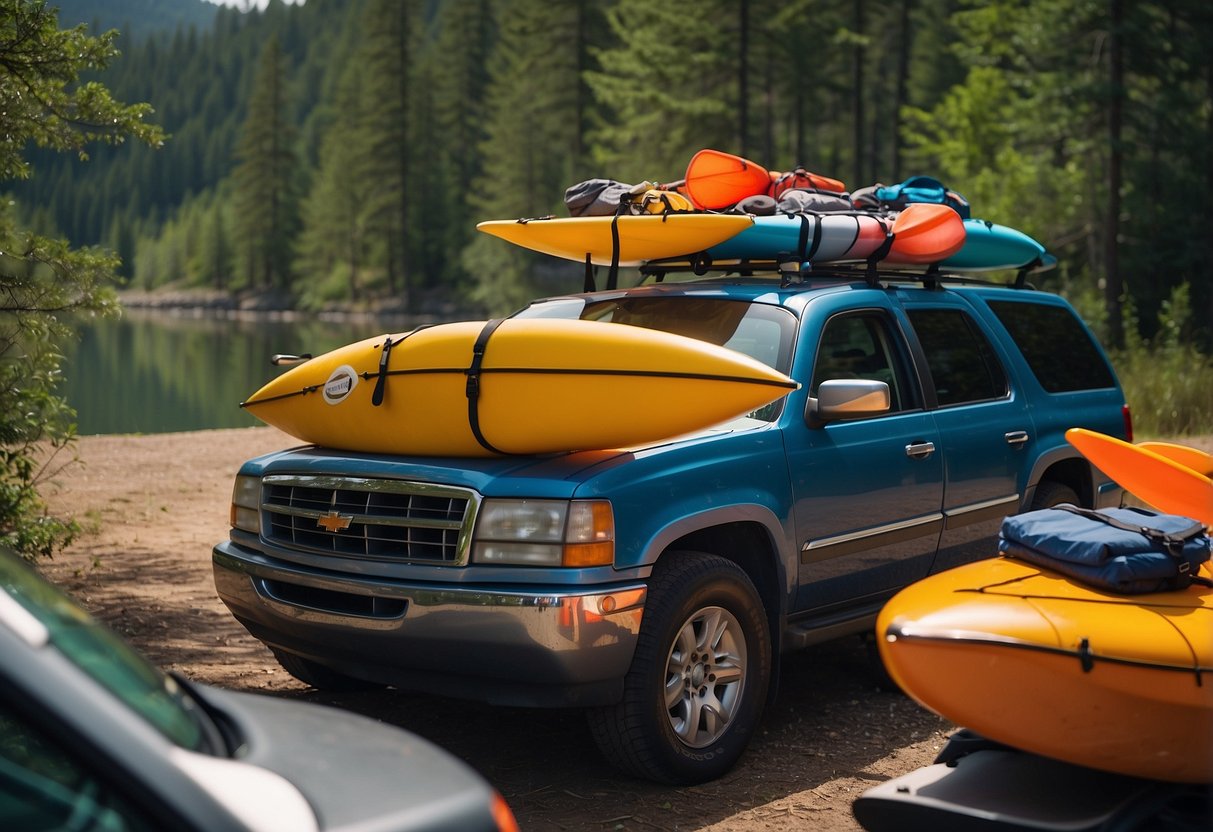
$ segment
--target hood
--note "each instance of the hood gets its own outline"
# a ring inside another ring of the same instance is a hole
[[[710,429],[644,446],[624,449],[584,451],[538,456],[511,456],[487,458],[462,458],[405,456],[360,453],[310,446],[304,446],[268,454],[246,462],[239,473],[258,476],[277,474],[348,476],[409,480],[470,488],[485,496],[505,497],[516,496],[559,499],[572,497],[580,484],[642,455],[648,457],[692,444],[771,426],[766,422],[742,418]]]

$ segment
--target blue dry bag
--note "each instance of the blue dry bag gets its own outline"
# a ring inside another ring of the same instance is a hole
[[[943,183],[933,177],[920,175],[911,177],[900,183],[892,186],[877,185],[872,192],[874,199],[883,206],[900,209],[911,203],[945,204],[957,211],[964,220],[970,218],[970,209],[968,201],[961,195],[949,190]]]
[[[1055,571],[1097,588],[1124,594],[1133,594],[1183,589],[1196,580],[1203,583],[1205,579],[1197,577],[1199,566],[1210,558],[1210,539],[1203,524],[1187,517],[1163,514],[1140,508],[1108,509],[1097,511],[1064,505],[1007,517],[1001,527],[1000,552]]]

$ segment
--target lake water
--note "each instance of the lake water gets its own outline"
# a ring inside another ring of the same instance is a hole
[[[239,407],[239,403],[272,378],[290,368],[272,366],[268,359],[275,353],[309,353],[316,355],[356,340],[409,329],[416,324],[400,320],[389,321],[335,322],[306,318],[294,321],[248,320],[184,316],[128,310],[121,319],[92,321],[78,325],[79,339],[65,348],[63,393],[78,413],[78,433],[82,435],[121,433],[154,433],[253,426],[261,423]]]

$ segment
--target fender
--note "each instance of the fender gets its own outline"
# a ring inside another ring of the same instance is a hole
[[[1065,462],[1075,461],[1081,464],[1085,473],[1085,481],[1078,490],[1080,495],[1084,493],[1097,495],[1095,486],[1097,474],[1093,466],[1072,447],[1067,444],[1061,444],[1039,454],[1035,461],[1022,490],[1023,496],[1019,510],[1023,511],[1032,505],[1036,489],[1047,470],[1054,465]],[[1098,502],[1098,496],[1094,500]]]
[[[645,566],[644,573],[647,577],[661,554],[677,540],[695,532],[718,526],[735,523],[754,523],[764,528],[776,553],[774,568],[783,591],[778,612],[781,618],[795,586],[796,547],[791,532],[769,508],[759,504],[730,504],[679,518],[659,530],[652,536],[644,547],[642,562]]]

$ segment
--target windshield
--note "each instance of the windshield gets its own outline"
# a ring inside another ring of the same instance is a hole
[[[780,307],[727,299],[674,295],[661,297],[625,296],[608,299],[565,298],[537,303],[518,313],[517,317],[566,318],[618,323],[648,328],[685,336],[736,350],[786,374],[790,364],[796,320],[792,313]]]
[[[0,588],[32,615],[47,629],[50,641],[58,651],[176,745],[192,750],[201,750],[208,745],[203,720],[207,719],[172,678],[165,675],[145,660],[115,634],[95,620],[77,604],[39,576],[9,551],[0,551]]]

